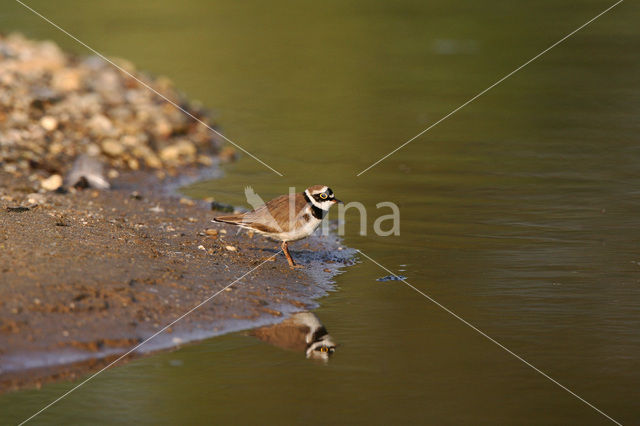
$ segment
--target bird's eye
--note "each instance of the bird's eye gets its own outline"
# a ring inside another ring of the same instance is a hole
[[[326,347],[321,347],[320,350],[322,352],[328,352],[328,348]]]
[[[321,193],[320,196],[320,198],[325,199],[329,196],[325,193]]]

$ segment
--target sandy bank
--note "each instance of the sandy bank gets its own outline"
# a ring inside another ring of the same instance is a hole
[[[62,53],[54,44],[32,42],[19,36],[0,37],[0,213],[0,392],[59,379],[72,379],[93,370],[126,351],[253,268],[277,251],[278,245],[230,227],[211,223],[210,204],[173,197],[163,190],[185,170],[197,171],[233,157],[233,152],[223,148],[208,128],[169,106],[135,81],[94,58],[78,59]],[[328,281],[350,258],[334,238],[311,238],[291,246],[296,259],[308,267],[304,270],[291,271],[282,256],[262,266],[143,347],[137,355],[228,332],[280,321],[289,313],[311,307],[313,299],[329,289]],[[105,163],[112,190],[54,191],[78,154],[90,154]],[[204,110],[188,102],[164,79],[153,79],[136,72],[142,78],[209,123]]]

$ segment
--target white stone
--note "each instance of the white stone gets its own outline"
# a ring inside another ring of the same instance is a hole
[[[62,185],[63,181],[62,177],[58,174],[54,174],[49,177],[41,182],[41,186],[44,190],[49,191],[53,191],[57,189]]]

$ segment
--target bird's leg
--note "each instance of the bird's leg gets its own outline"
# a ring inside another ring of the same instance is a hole
[[[294,261],[288,249],[288,245],[286,241],[282,241],[282,249],[286,257],[291,268],[300,268],[303,266],[301,265],[297,265]]]

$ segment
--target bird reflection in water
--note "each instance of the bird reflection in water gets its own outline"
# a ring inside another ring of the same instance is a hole
[[[265,342],[288,350],[299,351],[304,351],[307,358],[321,360],[326,362],[335,351],[336,346],[323,324],[319,320],[316,315],[310,312],[300,312],[293,315],[279,324],[258,328],[249,332],[249,334]]]

